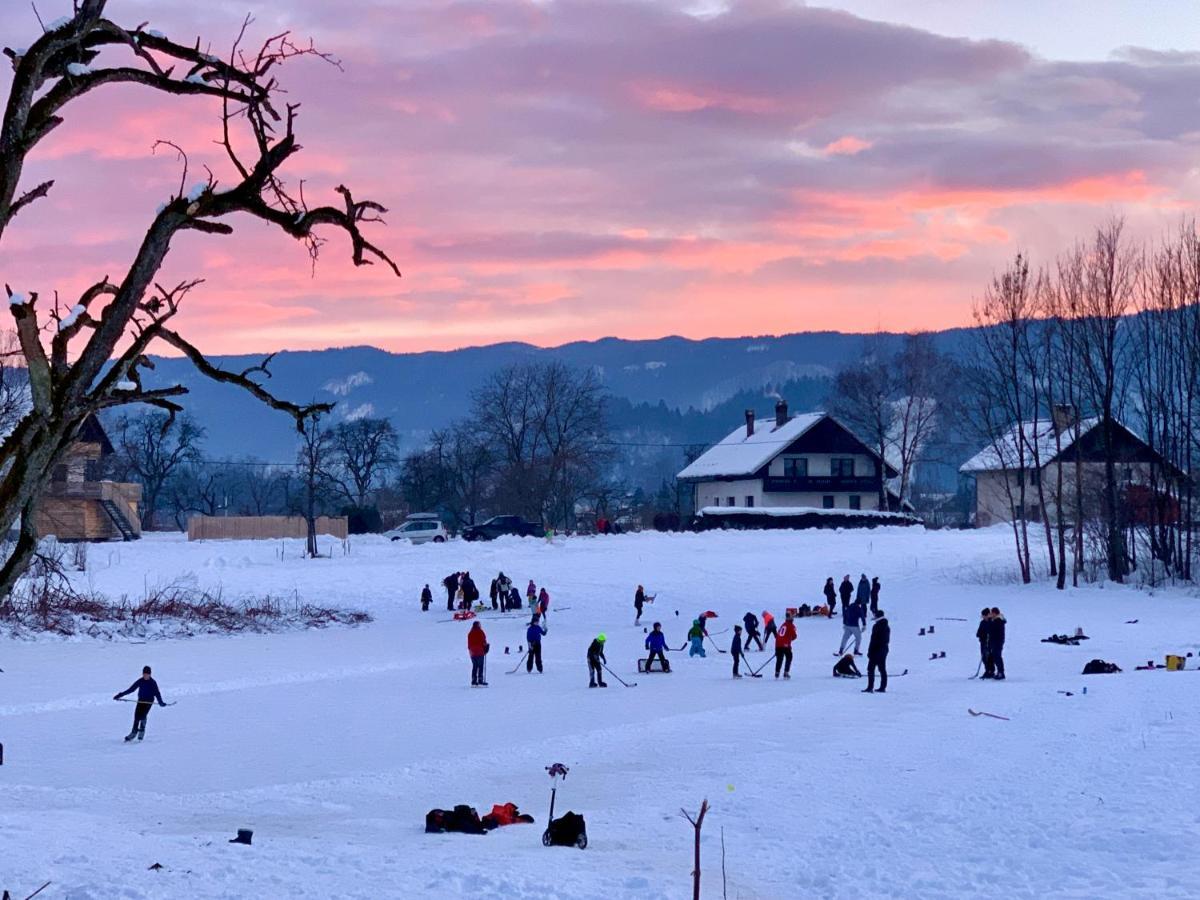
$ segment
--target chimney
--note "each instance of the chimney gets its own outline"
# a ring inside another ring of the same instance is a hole
[[[775,406],[776,426],[781,428],[788,420],[788,404],[783,398],[779,398]]]
[[[1077,421],[1077,416],[1075,406],[1068,404],[1055,404],[1052,411],[1052,421],[1055,432],[1060,434],[1069,430],[1075,426]]]
[[[746,427],[746,437],[748,438],[754,436],[755,416],[754,409],[748,409],[745,411]]]

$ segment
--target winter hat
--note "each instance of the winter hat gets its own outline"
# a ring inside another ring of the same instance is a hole
[[[143,667],[142,673],[147,675],[152,673],[151,672],[151,667],[147,665]]]
[[[596,640],[601,643],[606,642],[606,636],[603,632],[597,636]]]
[[[882,608],[875,610],[875,618],[880,619],[885,616],[885,612]]]

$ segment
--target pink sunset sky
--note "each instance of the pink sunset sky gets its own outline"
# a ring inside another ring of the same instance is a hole
[[[176,242],[168,278],[205,277],[179,323],[206,351],[227,353],[364,344],[408,351],[517,340],[546,345],[610,335],[633,338],[944,327],[970,323],[972,303],[993,271],[1020,249],[1042,262],[1116,212],[1138,233],[1156,236],[1193,213],[1200,183],[1200,41],[1193,3],[1125,3],[964,0],[847,0],[829,7],[769,0],[738,3],[601,0],[419,2],[295,0],[109,1],[109,16],[131,28],[141,22],[224,56],[246,12],[256,15],[255,37],[290,28],[343,60],[344,72],[311,60],[295,60],[281,73],[290,98],[303,103],[298,131],[305,149],[288,167],[312,201],[332,202],[331,188],[341,182],[389,207],[388,228],[371,233],[399,262],[405,278],[349,265],[347,247],[335,238],[312,275],[303,247],[251,222],[234,237],[188,235]],[[133,86],[90,94],[38,151],[25,181],[58,180],[49,198],[20,214],[4,239],[4,282],[66,298],[105,274],[120,277],[158,204],[179,187],[177,160],[150,147],[157,137],[179,142],[197,162],[212,159],[219,109],[205,99],[160,98]],[[0,42],[12,48],[30,44],[40,30],[27,2],[0,8]],[[38,0],[46,21],[70,10],[68,0]]]

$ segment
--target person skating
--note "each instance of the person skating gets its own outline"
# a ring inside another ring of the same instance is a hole
[[[742,658],[742,626],[735,624],[733,638],[731,643],[730,652],[732,657],[733,671],[733,677],[738,679],[742,677],[739,671],[739,664]]]
[[[768,611],[764,610],[762,614],[762,620],[764,624],[763,640],[774,637],[777,633],[777,629],[773,615]]]
[[[528,583],[526,591],[526,601],[529,608],[534,609],[537,597],[537,588],[532,578]]]
[[[603,678],[603,665],[607,662],[604,650],[606,639],[605,634],[601,633],[590,644],[587,653],[589,672],[589,688],[608,687]]]
[[[645,594],[643,586],[639,584],[635,592],[634,605],[636,612],[635,625],[640,624],[640,619],[643,612],[643,608],[645,601]]]
[[[1003,650],[1006,637],[1006,620],[999,608],[993,607],[990,611],[988,651],[994,680],[1006,680],[1003,657]]]
[[[790,679],[790,669],[793,657],[792,644],[797,635],[792,613],[788,612],[785,616],[785,622],[777,631],[775,637],[775,677],[779,678],[782,668],[784,679]]]
[[[977,631],[976,636],[980,646],[980,657],[984,668],[983,679],[990,679],[994,677],[993,664],[989,649],[991,626],[990,620],[991,610],[985,607],[980,611],[981,619]]]
[[[114,695],[114,700],[119,700],[137,690],[137,699],[134,710],[133,723],[130,733],[123,739],[127,742],[131,741],[136,737],[139,741],[144,739],[146,726],[146,720],[153,703],[157,702],[160,706],[165,706],[159,687],[151,674],[151,666],[144,666],[141,677],[125,690]]]
[[[862,677],[862,673],[857,668],[852,654],[847,653],[842,656],[833,668],[833,677],[856,678]]]
[[[443,579],[442,583],[447,592],[447,611],[453,612],[455,607],[455,601],[457,592],[459,588],[460,577],[460,573],[456,572]]]
[[[869,641],[868,648],[867,686],[863,692],[875,692],[874,685],[875,674],[878,670],[880,677],[880,685],[877,691],[881,693],[886,692],[888,678],[886,664],[890,641],[890,627],[883,610],[878,610],[874,613],[875,619]]]
[[[540,675],[543,671],[541,640],[548,632],[546,628],[539,623],[538,616],[534,615],[527,629],[526,638],[528,649],[526,664],[527,672],[531,673],[535,665]]]
[[[694,620],[692,625],[687,634],[687,638],[690,644],[688,652],[689,657],[698,655],[703,658],[707,657],[703,642],[705,634],[704,619],[701,617]]]
[[[427,612],[432,602],[432,593],[428,584],[425,584],[420,595],[420,602],[422,611]]]
[[[832,575],[826,581],[823,589],[823,593],[826,599],[826,604],[828,612],[828,618],[832,618],[836,610],[837,600],[837,594]]]
[[[543,621],[547,621],[548,617],[548,610],[550,603],[550,596],[547,589],[543,586],[539,592],[537,608]]]
[[[759,619],[751,612],[747,612],[743,618],[743,622],[745,627],[745,647],[748,650],[752,642],[756,642],[760,651],[764,649],[763,643],[758,631]]]
[[[645,639],[645,648],[650,652],[645,665],[645,671],[649,672],[652,661],[657,657],[660,661],[663,671],[668,673],[671,669],[665,657],[665,651],[667,647],[665,635],[662,631],[660,622],[654,622],[651,631]]]
[[[489,649],[486,635],[480,623],[475,621],[468,633],[467,642],[468,649],[472,664],[472,686],[486,686],[485,663],[486,655]]]
[[[879,598],[881,587],[878,576],[872,578],[870,593],[870,610],[872,614],[877,613],[879,606]]]
[[[854,655],[861,655],[862,630],[866,622],[866,604],[858,599],[843,606],[843,635],[837,656],[842,655],[846,650],[852,637],[854,641]]]
[[[854,592],[854,587],[850,579],[849,574],[846,574],[839,586],[839,593],[843,608],[843,612],[850,603]]]

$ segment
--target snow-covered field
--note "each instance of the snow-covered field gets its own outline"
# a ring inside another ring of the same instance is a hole
[[[1049,587],[986,583],[1011,565],[1007,533],[881,529],[868,532],[710,533],[410,546],[363,538],[330,559],[304,562],[293,544],[281,562],[278,542],[189,544],[173,537],[93,548],[86,580],[108,594],[141,594],[146,584],[192,573],[200,584],[369,609],[377,620],[364,628],[128,644],[87,641],[0,641],[0,742],[0,886],[21,898],[49,879],[43,898],[673,898],[690,896],[691,830],[678,811],[713,804],[703,832],[703,897],[721,897],[721,832],[729,898],[860,897],[1194,897],[1200,895],[1198,672],[1133,672],[1136,663],[1200,648],[1200,601],[1180,591],[1150,595],[1112,586],[1058,594]],[[632,594],[638,581],[659,595],[643,621],[660,620],[675,647],[697,611],[717,610],[713,632],[732,625],[745,612],[816,602],[825,576],[879,574],[893,639],[889,694],[862,695],[862,683],[829,677],[841,623],[801,619],[792,681],[731,679],[727,656],[675,657],[672,675],[636,675],[643,630],[633,626]],[[492,646],[488,689],[470,688],[464,624],[446,622],[442,576],[468,568],[484,590],[497,570],[548,585],[552,598],[543,677],[507,673],[524,638],[524,619],[484,620]],[[481,836],[423,834],[425,810],[467,802],[484,811],[512,800],[538,820]],[[543,767],[559,760],[571,768],[557,807],[584,813],[592,845],[586,850],[541,847],[550,784]],[[997,605],[1008,614],[1007,682],[975,681],[977,611]],[[111,701],[149,662],[172,708],[152,710],[145,744],[123,744],[132,706]],[[587,689],[585,647],[598,631],[607,632],[610,666],[637,688]],[[1093,638],[1078,648],[1042,644],[1039,638],[1080,626]],[[1125,674],[1081,677],[1081,668],[1093,656],[1118,662]],[[427,581],[440,602],[422,615],[416,598]],[[226,843],[240,826],[255,830],[253,847]],[[968,716],[969,706],[1011,719]]]

